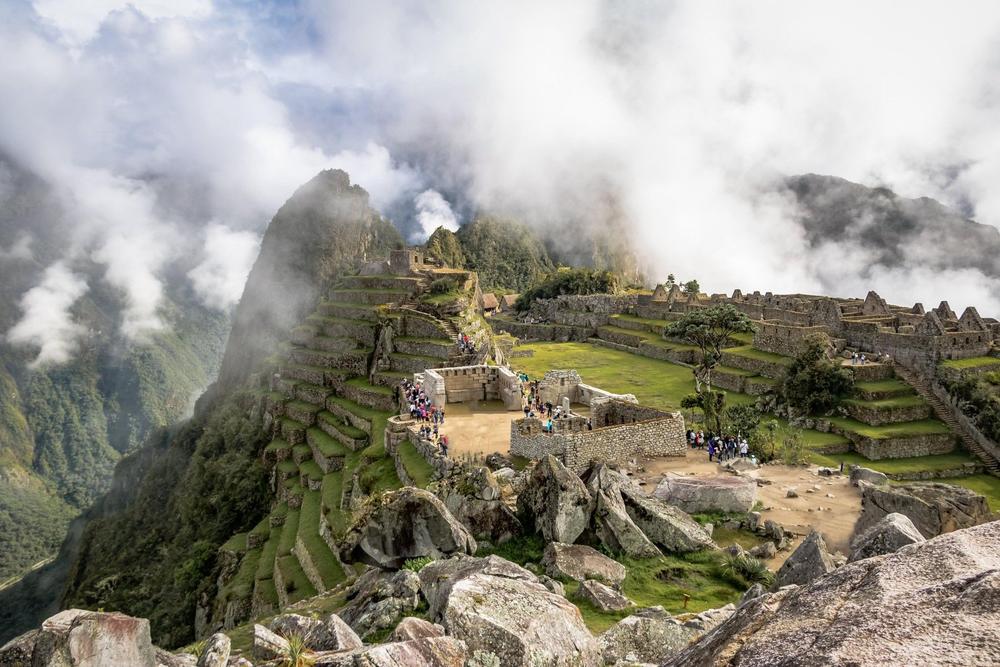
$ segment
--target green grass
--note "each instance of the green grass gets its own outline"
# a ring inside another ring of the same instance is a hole
[[[429,294],[421,297],[421,302],[431,305],[439,306],[451,303],[456,301],[466,293],[456,290],[438,294]]]
[[[877,426],[871,426],[852,419],[840,417],[830,417],[829,422],[840,428],[873,439],[902,438],[919,435],[944,434],[950,433],[948,427],[942,422],[934,419],[930,419]]]
[[[269,536],[270,532],[269,517],[265,516],[250,532],[251,534],[258,535]]]
[[[433,470],[423,457],[417,452],[413,444],[409,440],[405,440],[398,446],[398,454],[408,475],[411,477],[416,485],[422,488],[427,486],[433,477]]]
[[[265,452],[291,451],[292,447],[288,442],[284,440],[279,438],[274,440],[265,447]]]
[[[385,456],[375,460],[366,465],[361,476],[361,482],[367,492],[374,496],[386,491],[402,488],[402,483],[397,475],[394,462],[391,457]]]
[[[948,360],[942,361],[941,366],[948,368],[960,370],[964,370],[989,366],[1000,365],[1000,358],[996,357],[972,357],[974,358]]]
[[[276,564],[280,569],[285,586],[289,604],[293,604],[303,599],[315,596],[318,592],[309,580],[294,554],[289,554],[279,557]]]
[[[223,600],[247,599],[252,594],[256,573],[261,555],[261,549],[256,549],[246,553],[243,557],[236,575],[226,585],[220,593]]]
[[[262,580],[271,579],[273,575],[273,569],[279,542],[281,538],[282,528],[276,527],[270,529],[269,539],[263,545],[255,574],[255,580]]]
[[[295,544],[295,540],[298,529],[300,510],[296,509],[290,509],[281,528],[281,532],[276,552],[276,556],[280,558],[290,553]]]
[[[666,326],[667,322],[666,320],[649,319],[631,315],[623,314],[611,315],[611,321],[617,320],[626,321],[649,326],[662,328]]]
[[[739,356],[778,364],[786,366],[792,364],[793,358],[760,350],[748,345],[745,346],[727,348],[725,352]]]
[[[300,473],[305,475],[312,480],[321,480],[324,474],[321,468],[315,461],[311,459],[307,461],[303,461],[299,468]]]
[[[373,385],[365,378],[358,377],[347,380],[347,384],[361,389],[388,396],[394,395],[393,389],[389,387],[385,387],[380,385]]]
[[[346,579],[346,574],[327,544],[319,534],[321,503],[321,491],[306,491],[300,511],[298,538],[310,555],[310,559],[318,572],[325,588],[329,589]]]
[[[241,553],[247,550],[247,539],[248,533],[238,533],[234,535],[222,545],[221,549],[223,550]]]
[[[914,394],[902,395],[879,400],[867,401],[859,399],[846,399],[840,402],[847,405],[856,405],[869,407],[874,409],[885,408],[900,408],[920,406],[926,405],[926,401],[921,396]]]
[[[340,509],[339,506],[343,491],[343,472],[338,470],[327,474],[323,480],[321,491],[322,504],[326,509],[326,515],[335,535],[342,536],[346,531],[347,527],[348,513]]]
[[[659,334],[647,331],[624,328],[611,325],[605,325],[598,328],[598,333],[605,332],[635,337],[642,340],[657,341],[663,340]]]
[[[712,372],[713,375],[718,374],[732,375],[744,377],[752,377],[756,375],[755,371],[751,371],[725,366],[716,366]]]
[[[339,457],[347,454],[348,449],[338,441],[320,429],[314,427],[307,430],[307,436],[310,442],[314,444],[323,456],[328,457]]]
[[[311,458],[311,450],[308,445],[303,443],[296,445],[292,448],[292,455],[293,459],[297,459],[302,460]]]
[[[906,474],[920,472],[958,468],[967,463],[973,463],[977,460],[963,452],[955,452],[947,454],[892,459],[870,460],[854,452],[839,454],[826,454],[812,453],[809,458],[818,465],[837,467],[843,462],[846,470],[848,465],[853,464],[859,465],[888,474]]]

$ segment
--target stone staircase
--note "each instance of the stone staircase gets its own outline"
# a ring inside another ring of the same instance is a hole
[[[915,389],[928,403],[937,417],[959,436],[965,448],[971,453],[982,461],[990,474],[1000,476],[1000,460],[984,448],[960,421],[955,414],[955,408],[944,401],[936,394],[928,381],[918,374],[898,363],[893,366],[896,374]]]

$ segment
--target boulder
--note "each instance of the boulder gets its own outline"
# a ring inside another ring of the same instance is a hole
[[[156,651],[151,642],[149,623],[146,619],[132,617],[119,613],[92,612],[78,609],[70,609],[59,613],[43,622],[40,630],[35,634],[31,665],[41,667],[60,667],[64,665],[78,667],[124,666],[153,667],[157,666]],[[8,653],[6,645],[1,654]]]
[[[395,627],[403,616],[417,608],[420,603],[420,581],[416,573],[406,569],[391,573],[378,570],[369,570],[356,580],[347,592],[347,602],[338,612],[339,617],[359,636],[364,639],[381,630],[387,630]]]
[[[774,543],[770,541],[766,541],[750,549],[750,555],[761,560],[769,560],[775,557],[777,553],[777,549]]]
[[[806,538],[781,566],[776,574],[774,588],[779,588],[791,584],[804,585],[823,575],[833,571],[836,567],[823,539],[819,532],[812,530]]]
[[[199,658],[192,654],[186,653],[171,653],[165,650],[154,647],[157,667],[198,667]],[[231,658],[225,662],[220,664],[224,667],[229,667],[233,664]],[[0,658],[0,665],[4,665],[9,664],[4,662]]]
[[[850,562],[897,551],[904,546],[925,541],[924,536],[918,531],[909,518],[902,514],[896,513],[891,513],[882,518],[879,522],[872,526],[851,541]]]
[[[740,457],[738,458],[732,459],[722,464],[723,469],[734,471],[738,473],[759,469],[759,465],[748,457]]]
[[[576,593],[576,597],[589,603],[596,608],[605,612],[622,610],[634,605],[629,599],[616,590],[598,581],[588,579],[580,584]]]
[[[370,502],[343,540],[341,548],[341,558],[346,562],[363,562],[386,569],[397,569],[402,567],[406,560],[425,557],[440,558],[453,553],[474,553],[476,549],[475,541],[463,524],[452,515],[442,501],[428,491],[411,487],[405,487]]]
[[[397,626],[390,637],[391,641],[400,642],[426,638],[444,636],[444,628],[438,624],[434,624],[420,618],[414,617],[405,617]]]
[[[545,541],[572,543],[583,533],[589,522],[590,495],[580,478],[553,456],[549,455],[540,461],[533,469],[525,487],[518,496],[518,510],[525,528],[541,534]]]
[[[445,505],[454,517],[460,521],[477,540],[485,540],[495,544],[500,544],[522,533],[521,523],[513,512],[501,499],[501,491],[497,477],[487,467],[469,468],[456,466],[450,476],[431,485],[428,490],[434,493]]]
[[[700,667],[706,665],[739,665],[745,667],[780,665],[1000,665],[1000,522],[993,522],[943,535],[886,555],[852,562],[804,586],[791,587],[746,601],[731,618],[664,664],[673,667]]]
[[[623,554],[638,558],[658,557],[662,554],[645,533],[638,527],[629,515],[620,492],[616,489],[598,490],[594,496],[591,527],[594,535],[611,553]]]
[[[359,648],[364,644],[351,627],[336,614],[331,614],[322,620],[306,617],[296,614],[283,614],[274,618],[270,625],[270,630],[287,639],[297,635],[303,639],[306,646],[315,651],[341,651]]]
[[[862,512],[855,527],[855,534],[860,534],[877,523],[887,514],[898,513],[906,515],[922,535],[928,538],[948,532],[977,525],[989,521],[991,515],[984,496],[965,488],[949,484],[933,482],[878,486],[863,483],[862,500]]]
[[[683,511],[655,497],[649,496],[635,487],[623,487],[620,491],[621,498],[629,516],[648,538],[669,553],[684,553],[717,547],[706,530]]]
[[[756,500],[757,483],[751,478],[738,476],[694,477],[689,476],[666,475],[659,484],[652,495],[688,513],[736,512],[743,513],[751,511]]]
[[[531,582],[538,582],[537,577],[526,569],[495,555],[484,558],[458,556],[433,562],[423,567],[419,573],[419,588],[428,604],[428,615],[431,620],[439,620],[442,616],[453,585],[472,574],[481,574]]]
[[[888,477],[883,473],[857,465],[852,465],[849,474],[849,481],[854,486],[859,486],[859,482],[863,481],[871,484],[880,485],[888,484]]]
[[[548,576],[575,580],[581,582],[590,579],[601,580],[619,589],[627,574],[625,566],[595,550],[591,547],[583,545],[574,545],[551,542],[545,548],[542,563]]]
[[[689,644],[700,633],[696,630],[685,626],[660,607],[655,607],[640,610],[618,622],[597,638],[606,664],[614,664],[620,661],[635,663],[660,663],[675,655]]]
[[[207,640],[203,650],[197,661],[197,667],[227,667],[229,661],[231,649],[231,642],[229,637],[222,633],[215,633]]]
[[[766,590],[761,583],[756,583],[747,589],[741,597],[739,605],[741,605],[748,601],[766,594]]]
[[[465,643],[452,637],[436,636],[381,644],[345,652],[318,652],[311,664],[315,667],[460,667],[465,665],[467,653]]]
[[[540,575],[538,578],[539,582],[543,585],[550,591],[561,596],[565,597],[565,589],[562,583],[546,575]]]
[[[699,613],[684,621],[684,626],[688,628],[696,630],[699,634],[711,631],[734,614],[736,610],[736,606],[731,603],[719,608],[709,609]]]
[[[502,666],[567,665],[590,667],[602,664],[600,648],[586,627],[577,607],[563,597],[551,592],[538,582],[477,573],[455,582],[448,594],[444,610],[444,625],[449,635],[465,641],[470,653],[494,654]]]
[[[36,638],[39,633],[39,630],[31,630],[10,640],[0,648],[0,665],[10,665],[14,666],[23,665],[27,666],[31,664],[32,656]]]
[[[264,627],[256,623],[253,627],[252,642],[252,653],[253,657],[258,660],[273,660],[280,659],[287,655],[289,650],[289,644],[286,639]]]

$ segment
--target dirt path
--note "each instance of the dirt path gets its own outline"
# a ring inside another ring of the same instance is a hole
[[[831,551],[839,551],[847,556],[854,525],[860,513],[861,497],[859,490],[850,485],[846,475],[824,477],[817,474],[818,467],[766,465],[745,474],[771,483],[758,486],[758,499],[764,506],[761,512],[763,518],[773,520],[797,535],[790,549],[780,553],[766,564],[773,570],[780,566],[812,527],[821,532]],[[665,474],[705,476],[725,474],[718,465],[707,461],[707,455],[702,452],[691,452],[685,457],[664,457],[643,461],[645,471],[635,475],[646,482],[645,488],[651,492]],[[787,491],[793,487],[799,497],[787,498]]]
[[[448,437],[450,454],[454,457],[466,454],[489,454],[495,452],[507,453],[510,447],[510,421],[525,416],[519,411],[507,411],[502,402],[495,401],[472,403],[458,403],[448,404],[445,408],[445,422],[440,432]]]

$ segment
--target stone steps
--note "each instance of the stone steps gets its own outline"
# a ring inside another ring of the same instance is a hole
[[[395,412],[397,407],[394,391],[386,387],[370,384],[365,378],[356,378],[346,382],[342,395],[361,406],[380,411],[389,412]]]
[[[405,379],[411,379],[414,374],[403,371],[383,370],[385,371],[377,371],[372,378],[373,383],[377,385],[391,388],[397,386]]]
[[[305,441],[305,433],[307,426],[303,423],[288,417],[283,417],[279,420],[277,429],[283,439],[293,446],[297,444],[303,444]]]
[[[295,398],[300,401],[311,404],[321,409],[325,406],[326,399],[332,392],[330,388],[323,385],[319,385],[306,382],[299,382],[295,387],[294,394]]]
[[[307,430],[306,439],[311,451],[312,458],[324,473],[328,473],[343,467],[344,460],[349,450],[346,446],[329,435],[326,431],[319,427],[314,427]]]
[[[321,522],[321,491],[312,489],[305,494],[300,512],[300,519],[293,553],[301,566],[304,573],[318,593],[328,590],[343,582],[346,578],[343,567],[338,558],[321,536],[322,527]]]
[[[323,408],[319,405],[300,400],[292,400],[285,404],[285,418],[300,423],[305,427],[312,426],[315,422],[317,413]],[[292,444],[299,444],[299,441]],[[288,442],[292,442],[290,438]]]
[[[341,277],[341,283],[344,288],[349,289],[374,290],[394,290],[401,291],[411,294],[418,292],[422,288],[425,281],[421,278],[405,276],[385,275],[356,275]]]
[[[355,319],[343,317],[326,316],[313,313],[307,320],[321,335],[332,338],[347,338],[354,339],[358,344],[354,347],[372,347],[375,342],[378,326],[377,322],[368,321],[363,319]]]
[[[981,460],[989,472],[994,475],[1000,475],[1000,462],[993,455],[980,445],[978,441],[968,433],[956,417],[952,408],[944,403],[933,391],[927,381],[903,366],[896,364],[895,371],[898,376],[913,387],[928,403],[938,418],[945,423],[952,432],[958,435],[966,450]]]
[[[302,348],[295,348],[290,353],[291,360],[296,364],[330,368],[338,368],[350,370],[355,374],[363,374],[367,368],[368,359],[373,351],[371,348],[361,349],[350,352],[339,353],[335,352],[327,352]]]

